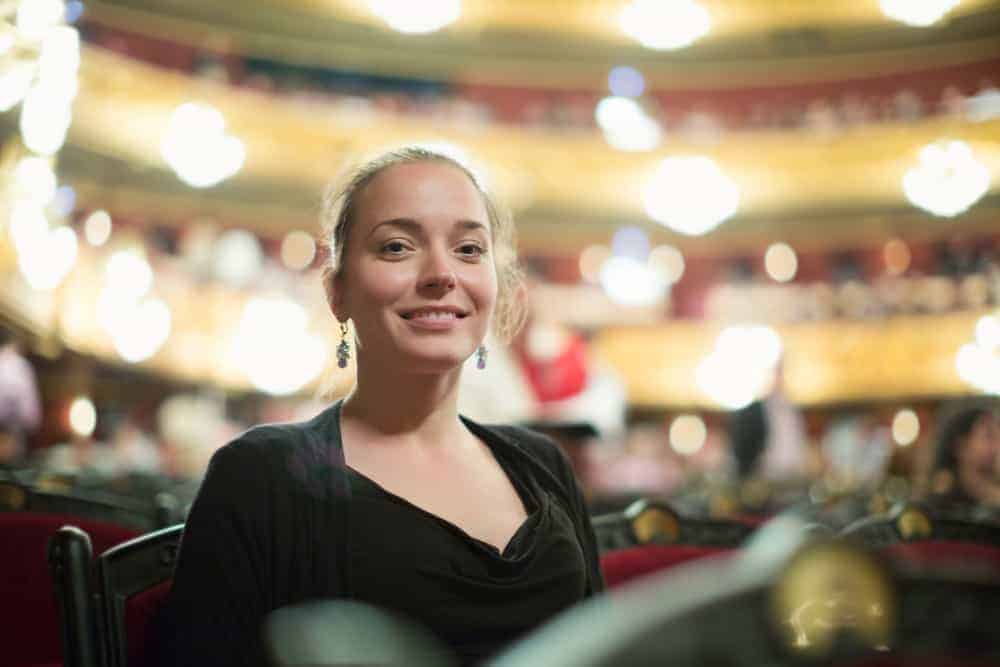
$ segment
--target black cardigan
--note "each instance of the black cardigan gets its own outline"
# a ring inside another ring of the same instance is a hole
[[[347,553],[350,486],[346,473],[339,429],[340,401],[307,422],[265,425],[251,429],[215,453],[187,520],[169,601],[157,644],[165,665],[266,665],[261,636],[262,621],[271,610],[317,598],[351,598]],[[476,436],[502,441],[563,504],[574,525],[587,564],[587,596],[603,591],[596,542],[583,499],[565,455],[548,437],[520,427],[481,425],[463,417],[463,422]]]

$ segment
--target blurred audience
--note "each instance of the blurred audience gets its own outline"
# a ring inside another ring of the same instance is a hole
[[[950,408],[941,420],[935,445],[935,456],[929,480],[928,499],[935,507],[959,509],[979,505],[995,510],[1000,509],[1000,406],[994,401],[963,404]]]
[[[18,341],[4,330],[0,328],[0,466],[13,467],[20,465],[25,458],[26,436],[40,427],[42,413],[40,399],[35,372],[31,364],[21,351]]]

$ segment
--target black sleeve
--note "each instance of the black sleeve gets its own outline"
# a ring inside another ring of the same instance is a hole
[[[270,524],[268,466],[253,446],[237,441],[217,450],[187,519],[172,587],[158,643],[164,666],[177,667],[195,665],[266,665],[261,639],[262,618],[269,610],[266,582],[270,580],[267,560],[268,528]]]

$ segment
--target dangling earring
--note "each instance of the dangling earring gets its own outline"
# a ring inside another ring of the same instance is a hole
[[[488,355],[488,351],[485,345],[480,345],[478,348],[476,353],[477,357],[477,361],[476,363],[477,369],[485,369]]]
[[[340,325],[341,340],[336,350],[337,362],[339,368],[346,368],[347,365],[350,358],[350,349],[347,341],[348,329],[346,322],[341,322]]]

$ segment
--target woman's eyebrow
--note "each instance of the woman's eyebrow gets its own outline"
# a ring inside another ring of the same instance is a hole
[[[371,229],[367,236],[371,237],[380,227],[387,226],[397,227],[415,235],[423,235],[424,231],[423,226],[415,220],[410,218],[393,218],[378,223]],[[485,233],[489,231],[487,226],[481,222],[474,220],[457,220],[454,227],[464,231],[481,231]]]
[[[419,235],[423,233],[423,229],[421,225],[413,219],[407,218],[395,218],[383,221],[375,225],[369,232],[367,236],[370,237],[380,228],[384,226],[391,226],[401,228],[415,235]]]

